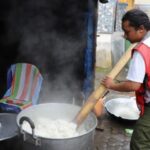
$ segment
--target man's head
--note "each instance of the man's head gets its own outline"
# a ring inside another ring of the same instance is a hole
[[[108,0],[98,0],[102,3],[108,3]]]
[[[130,10],[123,16],[122,21],[122,28],[124,31],[124,37],[132,43],[141,41],[147,32],[149,29],[150,31],[150,21],[147,15],[147,14],[142,11],[138,9],[131,9],[133,10]]]

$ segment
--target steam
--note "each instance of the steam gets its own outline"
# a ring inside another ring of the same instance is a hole
[[[41,102],[50,101],[56,100],[61,101],[68,99],[68,103],[73,97],[80,97],[81,92],[83,84],[84,76],[84,50],[86,46],[86,33],[85,14],[87,10],[87,1],[83,2],[75,0],[20,0],[14,0],[11,3],[11,8],[10,8],[6,23],[7,25],[7,40],[9,44],[18,43],[17,48],[16,62],[26,62],[31,63],[37,66],[40,70],[44,78],[44,82],[42,86],[41,98]]]

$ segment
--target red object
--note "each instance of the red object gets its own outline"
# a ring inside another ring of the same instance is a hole
[[[146,69],[146,73],[145,71],[147,77],[145,81],[144,79],[144,82],[141,86],[136,92],[136,98],[137,102],[140,106],[141,111],[141,115],[143,115],[144,111],[144,106],[145,102],[144,98],[145,88],[150,88],[150,47],[149,47],[143,43],[138,44],[134,49],[133,48],[132,55],[134,51],[138,51],[142,56],[145,62]]]

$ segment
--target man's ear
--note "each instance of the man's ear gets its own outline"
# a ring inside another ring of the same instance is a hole
[[[141,31],[145,30],[145,27],[142,25],[141,24],[138,30]]]

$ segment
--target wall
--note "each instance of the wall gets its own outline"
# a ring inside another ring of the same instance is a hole
[[[112,35],[110,34],[100,34],[97,36],[97,40],[96,53],[96,67],[105,68],[110,68],[112,64],[111,54],[112,40]]]

